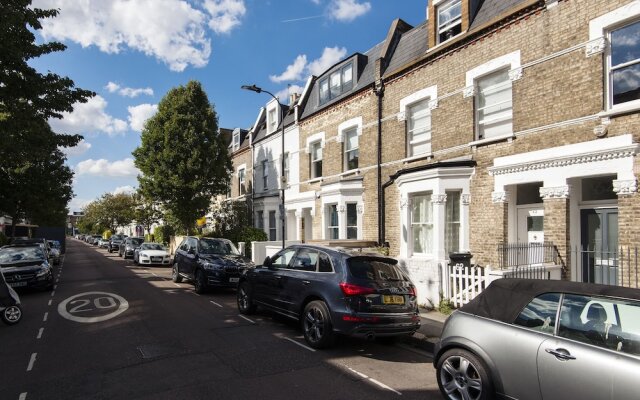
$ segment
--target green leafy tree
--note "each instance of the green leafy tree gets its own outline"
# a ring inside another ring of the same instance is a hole
[[[107,226],[112,232],[117,232],[118,228],[123,227],[133,222],[135,213],[136,201],[132,195],[127,193],[122,193],[116,194],[106,193],[101,197],[99,202],[100,206],[98,213],[100,222],[103,226]]]
[[[64,166],[65,156],[56,149],[74,146],[83,138],[78,135],[55,134],[50,128],[47,121],[51,118],[62,118],[62,112],[71,112],[75,102],[85,102],[95,93],[77,88],[72,80],[50,72],[42,74],[29,65],[30,61],[43,55],[64,50],[66,46],[57,42],[37,44],[33,32],[42,29],[40,20],[55,17],[59,11],[31,8],[31,0],[10,0],[0,2],[0,115],[0,188],[0,212],[10,215],[14,223],[20,218],[34,218],[48,224],[59,220],[68,201],[72,196],[70,170]],[[34,184],[45,198],[39,198],[33,191]],[[41,175],[47,167],[50,174]]]
[[[136,165],[143,174],[138,177],[140,190],[143,196],[152,199],[177,219],[181,232],[190,232],[194,230],[196,220],[207,214],[212,197],[227,192],[232,168],[227,150],[218,132],[217,116],[199,82],[191,81],[186,85],[171,89],[159,103],[158,112],[146,122],[141,138],[141,144],[133,153]]]
[[[162,218],[162,214],[158,206],[138,192],[139,193],[134,194],[134,198],[136,202],[134,217],[135,220],[140,226],[141,224],[150,236],[152,234],[151,229],[152,225],[158,223]]]

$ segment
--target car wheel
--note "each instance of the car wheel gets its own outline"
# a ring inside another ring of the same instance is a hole
[[[178,270],[178,264],[176,263],[174,263],[172,270],[172,281],[176,283],[178,283],[182,282],[182,277],[179,275]]]
[[[248,282],[244,281],[239,286],[237,290],[237,302],[238,308],[240,313],[246,315],[253,314],[256,310],[256,306],[253,302],[252,294],[250,286]]]
[[[329,311],[327,305],[322,301],[317,300],[308,303],[303,312],[302,325],[304,336],[306,341],[311,347],[319,349],[328,347],[333,344],[334,334]]]
[[[13,305],[6,308],[2,311],[1,317],[4,323],[8,325],[13,325],[19,322],[22,316],[22,311],[20,305]]]
[[[108,247],[108,253],[112,253],[112,251],[111,247]]]
[[[199,294],[203,294],[206,290],[206,279],[202,271],[198,270],[197,270],[195,274],[194,281],[194,288],[196,293]]]
[[[464,399],[477,400],[494,399],[494,394],[493,386],[490,379],[486,365],[474,354],[462,349],[452,349],[443,354],[438,361],[436,375],[439,388],[445,398],[453,400]]]

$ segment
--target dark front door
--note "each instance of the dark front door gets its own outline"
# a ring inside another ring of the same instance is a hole
[[[618,212],[617,208],[604,208],[602,209],[585,209],[581,210],[581,217],[582,277],[583,282],[588,282],[617,285],[618,249]]]

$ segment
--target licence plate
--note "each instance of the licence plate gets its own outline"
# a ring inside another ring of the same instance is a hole
[[[383,295],[383,304],[393,304],[400,305],[404,304],[404,297],[399,295]]]
[[[10,285],[8,286],[14,287],[18,287],[27,286],[27,282],[12,282],[8,284]]]
[[[151,257],[151,261],[157,262],[161,262],[162,261],[162,257]]]
[[[229,278],[229,282],[232,283],[237,283],[239,282],[239,278],[237,277],[231,277],[233,278]]]

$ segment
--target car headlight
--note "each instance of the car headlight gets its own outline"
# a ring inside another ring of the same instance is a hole
[[[146,254],[139,254],[139,258],[141,258],[146,259],[150,257]]]
[[[221,269],[223,266],[219,264],[209,263],[204,263],[203,265],[204,269],[212,271]]]
[[[42,265],[39,271],[37,272],[36,277],[39,278],[40,278],[47,275],[49,271],[49,269],[47,266],[43,265]]]

